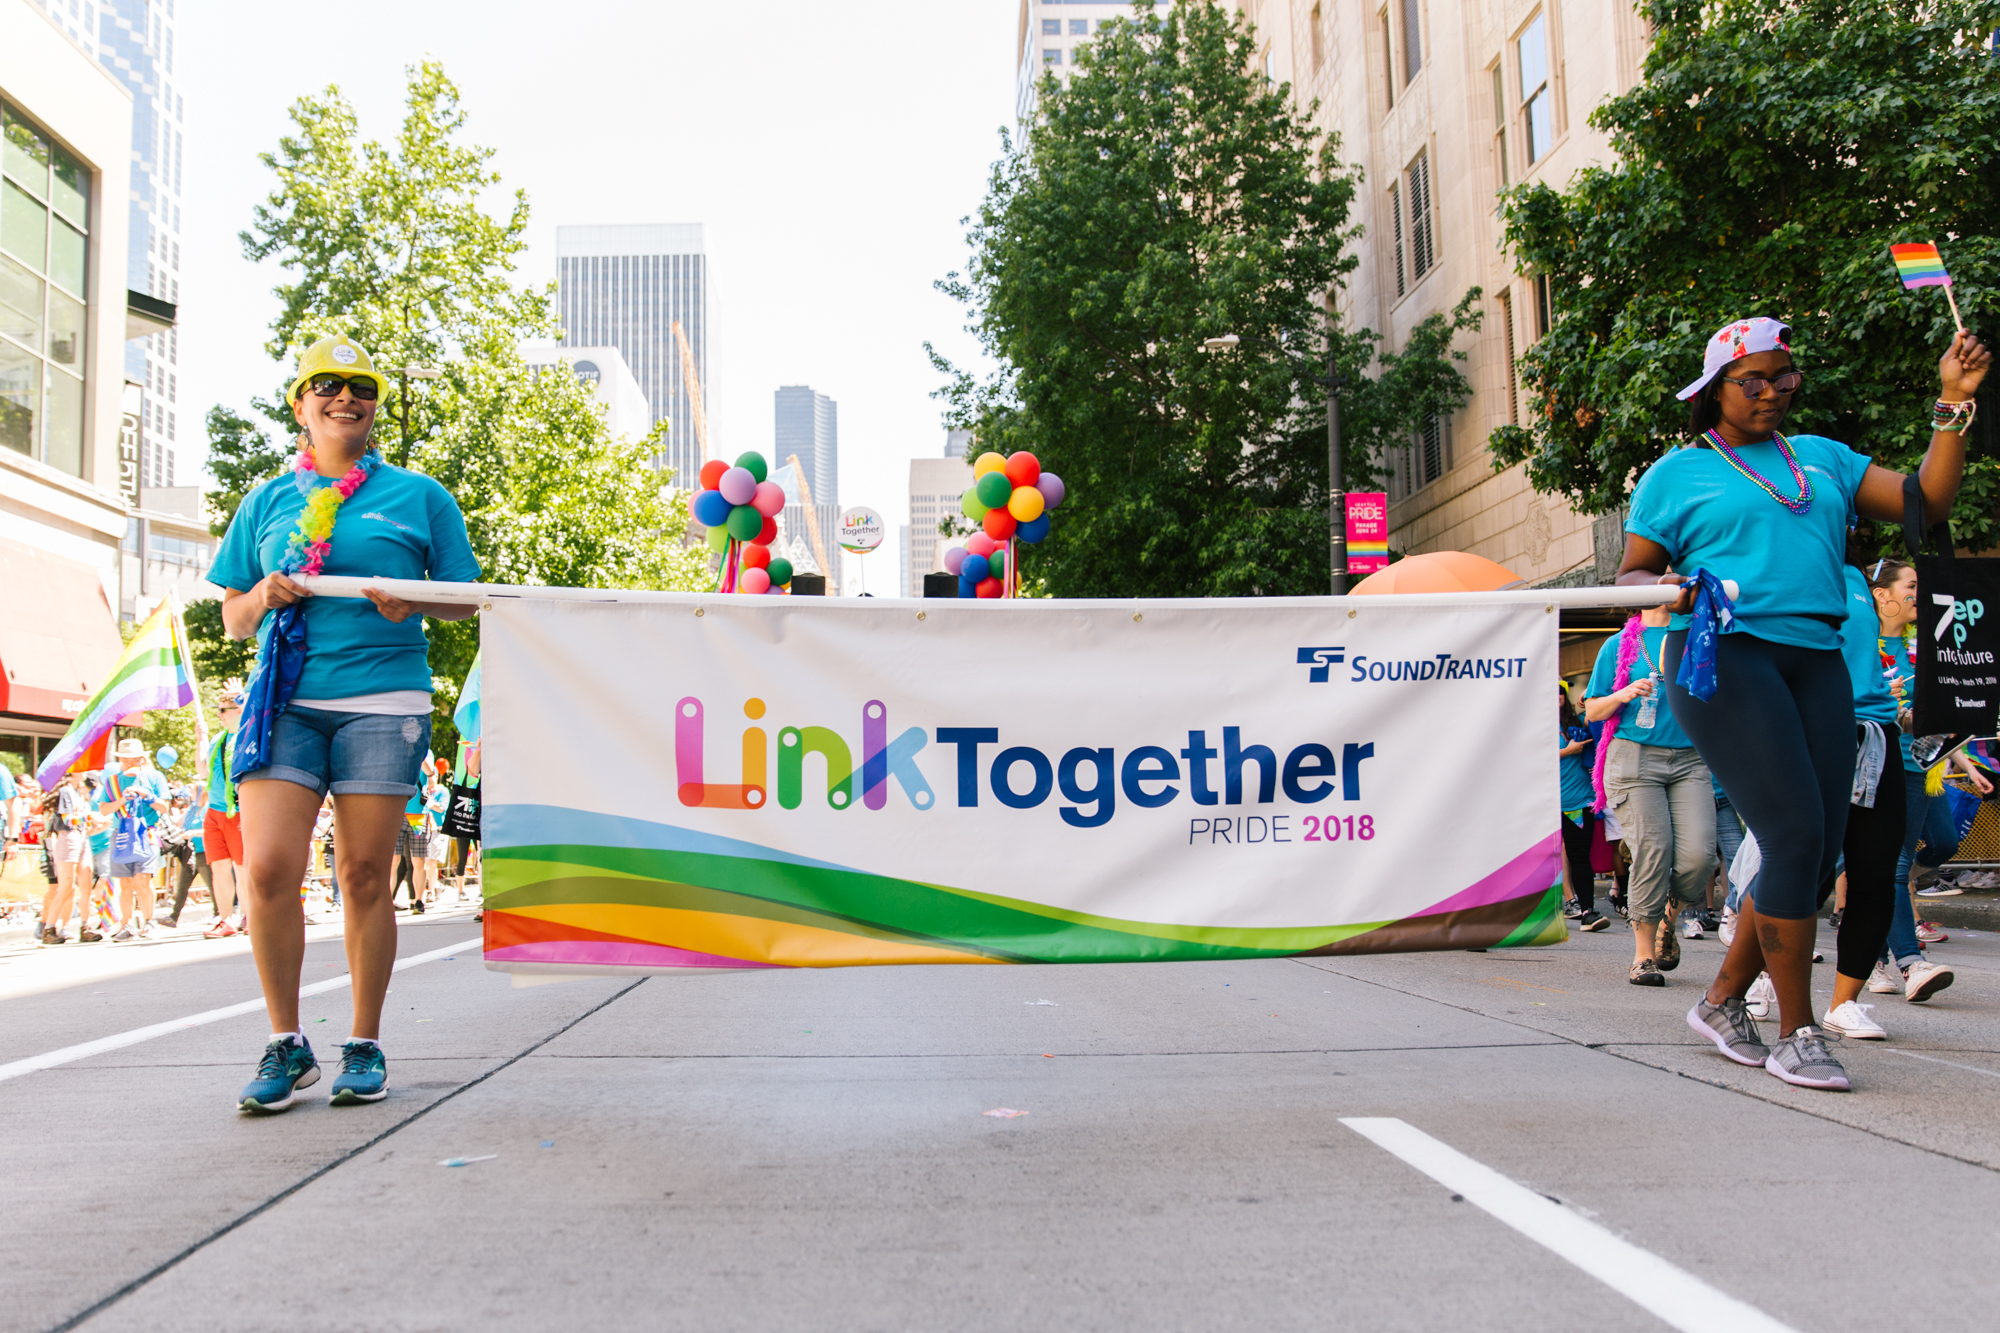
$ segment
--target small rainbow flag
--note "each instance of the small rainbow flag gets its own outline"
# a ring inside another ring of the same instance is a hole
[[[52,790],[66,772],[97,741],[111,732],[121,717],[147,710],[179,709],[195,701],[195,692],[172,599],[162,602],[137,631],[109,675],[38,771],[37,779],[45,790]]]
[[[1935,243],[1892,244],[1890,252],[1904,286],[1909,289],[1927,286],[1952,286],[1952,279],[1945,268]]]

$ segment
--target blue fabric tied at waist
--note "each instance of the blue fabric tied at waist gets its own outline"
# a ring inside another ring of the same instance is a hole
[[[1720,637],[1734,619],[1734,607],[1719,578],[1713,572],[1703,569],[1694,572],[1683,586],[1693,585],[1695,597],[1682,658],[1675,682],[1703,703],[1710,700],[1717,690],[1717,653]]]
[[[231,771],[238,776],[248,775],[267,767],[270,741],[275,720],[293,698],[305,663],[307,638],[303,604],[284,605],[273,614],[270,631],[246,691],[245,704],[233,751]]]

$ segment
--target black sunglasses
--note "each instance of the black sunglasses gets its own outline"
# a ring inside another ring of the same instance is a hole
[[[317,396],[324,398],[336,397],[343,388],[347,388],[355,399],[362,401],[375,401],[378,395],[380,385],[371,377],[346,377],[329,373],[314,375],[308,382],[309,389]]]
[[[1794,393],[1802,383],[1803,377],[1801,372],[1793,370],[1782,373],[1773,379],[1755,376],[1742,378],[1721,377],[1724,381],[1740,386],[1747,397],[1754,398],[1760,397],[1768,387],[1780,394]]]

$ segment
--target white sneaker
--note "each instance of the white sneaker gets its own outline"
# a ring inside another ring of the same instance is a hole
[[[1870,993],[1885,994],[1904,993],[1906,988],[1904,979],[1899,970],[1884,962],[1878,962],[1865,986]]]
[[[1847,1039],[1886,1039],[1887,1031],[1872,1019],[1870,1012],[1874,1007],[1851,1000],[1842,1004],[1828,1013],[1820,1026]]]
[[[1682,921],[1682,933],[1684,938],[1697,940],[1706,938],[1700,920],[1691,916]]]
[[[1942,881],[1930,887],[1916,890],[1916,896],[1920,898],[1931,899],[1943,898],[1962,895],[1963,889],[1956,884]]]
[[[1737,912],[1725,909],[1721,915],[1718,931],[1718,937],[1725,946],[1732,945],[1735,934]]]
[[[1924,1001],[1951,985],[1955,979],[1954,971],[1948,967],[1925,960],[1913,965],[1905,975],[1904,993],[1907,1000],[1914,1002]]]
[[[1746,1009],[1753,1018],[1762,1021],[1770,1019],[1777,1002],[1775,988],[1767,973],[1760,973],[1758,978],[1749,989],[1745,996]]]

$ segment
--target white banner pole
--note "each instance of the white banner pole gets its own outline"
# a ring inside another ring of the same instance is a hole
[[[499,599],[605,603],[699,604],[724,597],[734,602],[737,594],[466,583],[321,575],[296,578],[317,596],[360,598],[371,588],[406,600],[443,604],[480,604]],[[1282,603],[1321,607],[1413,606],[1539,604],[1565,609],[1630,608],[1669,604],[1681,594],[1672,584],[1551,589],[1509,589],[1504,591],[1364,596],[1253,599],[1270,606]],[[1060,600],[1010,599],[1004,605],[1015,609],[1047,607],[1087,608],[1109,605],[1139,604],[1137,599]],[[829,599],[824,604],[864,609],[904,601],[929,608],[958,599]],[[1737,583],[1726,579],[1723,586],[1732,599],[1740,595]],[[1166,601],[1160,605],[1198,605],[1199,598],[1184,602]]]

